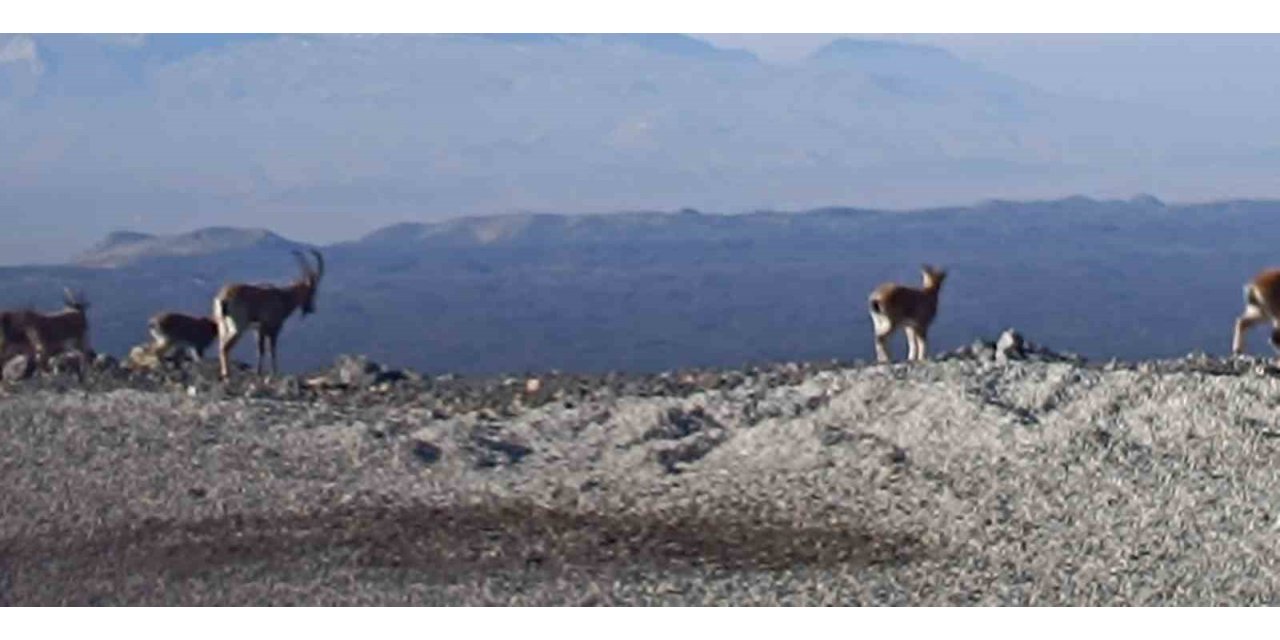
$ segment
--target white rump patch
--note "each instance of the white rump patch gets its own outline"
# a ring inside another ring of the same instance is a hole
[[[890,320],[887,316],[873,312],[870,312],[876,334],[879,335],[888,332],[891,328],[892,324]]]

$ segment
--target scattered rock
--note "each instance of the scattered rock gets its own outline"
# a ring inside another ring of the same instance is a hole
[[[77,352],[64,352],[51,357],[48,362],[49,371],[55,374],[66,374],[79,376],[83,375],[87,360],[87,358],[83,353]]]
[[[160,367],[161,361],[154,347],[148,344],[134,346],[130,351],[127,360],[127,365],[132,368],[145,369],[155,369]]]
[[[1068,362],[1080,364],[1084,363],[1084,358],[1072,353],[1054,351],[1036,344],[1026,339],[1014,329],[1007,329],[999,337],[997,341],[993,342],[978,339],[968,346],[955,349],[940,356],[938,360],[942,361],[953,360],[971,360],[1006,363],[1013,361],[1048,362]]]
[[[273,379],[273,391],[278,395],[284,397],[296,397],[302,394],[303,386],[302,382],[297,376],[286,375]]]
[[[377,364],[362,356],[340,355],[335,362],[334,369],[337,380],[342,384],[354,386],[367,386],[372,384],[379,372],[380,368]]]
[[[996,359],[997,348],[996,344],[985,340],[979,339],[972,343],[969,348],[971,354],[981,360],[990,361]]]
[[[96,371],[102,372],[115,370],[119,368],[120,364],[118,360],[111,355],[99,353],[93,358],[92,368]]]
[[[678,407],[671,407],[659,424],[642,434],[641,442],[658,440],[651,450],[649,455],[668,473],[679,473],[685,465],[699,460],[728,438],[728,430],[699,406],[689,410]]]
[[[423,463],[428,465],[436,463],[441,459],[443,451],[440,447],[430,442],[423,440],[415,440],[410,447],[410,452],[414,458]]]
[[[480,424],[472,432],[467,448],[474,457],[478,468],[486,468],[518,463],[533,452],[532,448],[518,442],[513,441],[502,433],[501,425],[491,424]]]
[[[678,440],[710,428],[724,428],[714,418],[708,415],[702,407],[696,407],[690,410],[686,410],[678,407],[672,407],[658,424],[643,433],[641,437],[642,441],[649,441],[657,439],[670,440]]]
[[[666,472],[671,474],[680,473],[684,467],[703,458],[727,439],[728,432],[722,428],[711,431],[703,432],[675,442],[661,442],[654,446],[651,452],[652,457]]]
[[[364,388],[373,387],[381,384],[398,382],[408,378],[402,371],[387,368],[362,356],[340,355],[335,362],[334,373],[337,381],[345,385]]]
[[[905,465],[909,463],[909,458],[906,449],[898,446],[894,446],[887,456],[889,462],[895,465]]]
[[[302,384],[308,388],[317,389],[323,389],[333,387],[337,384],[332,378],[327,375],[322,375],[320,376],[314,376],[306,379]]]
[[[12,358],[4,365],[3,372],[3,380],[8,381],[15,381],[27,379],[35,372],[35,362],[31,357],[24,355],[19,355]]]
[[[995,347],[996,360],[1000,362],[1006,362],[1009,360],[1019,360],[1025,357],[1024,350],[1024,339],[1019,333],[1012,329],[1006,329],[1001,335],[997,341]]]

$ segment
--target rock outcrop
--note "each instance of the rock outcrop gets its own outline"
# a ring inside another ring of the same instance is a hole
[[[1058,352],[1028,340],[1013,328],[1005,330],[995,341],[976,340],[971,344],[942,354],[938,359],[942,360],[965,359],[1000,363],[1021,362],[1067,362],[1083,364],[1086,360],[1077,354],[1066,352]]]

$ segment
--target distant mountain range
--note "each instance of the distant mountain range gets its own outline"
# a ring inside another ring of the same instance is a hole
[[[0,201],[8,232],[0,240],[0,264],[59,260],[115,228],[142,227],[169,234],[207,226],[266,227],[290,237],[328,243],[401,220],[526,211],[593,212],[695,208],[705,211],[802,210],[833,202],[906,209],[999,195],[1019,199],[1072,193],[1123,194],[1162,188],[1175,193],[1257,193],[1280,168],[1277,146],[1259,127],[1229,119],[1204,121],[1165,105],[1139,107],[1056,96],[933,47],[866,38],[840,38],[796,64],[771,64],[745,52],[676,34],[371,36],[179,35],[144,36],[0,36]]]
[[[90,267],[120,267],[160,258],[176,258],[215,255],[222,258],[231,258],[242,252],[269,252],[278,253],[304,247],[298,243],[292,242],[264,229],[241,229],[222,227],[214,227],[183,234],[159,236],[127,231],[113,232],[107,238],[73,260],[76,265]]]
[[[364,353],[383,362],[437,372],[485,373],[551,369],[652,371],[681,366],[733,366],[760,361],[870,358],[873,350],[865,296],[881,280],[918,283],[918,264],[933,262],[951,269],[932,341],[934,352],[993,337],[1011,325],[1035,340],[1094,358],[1138,358],[1227,351],[1244,281],[1262,267],[1280,264],[1279,201],[1236,201],[1173,206],[1145,195],[1127,200],[988,201],[978,205],[902,212],[841,208],[721,216],[687,211],[580,215],[524,214],[393,225],[352,241],[323,246],[329,274],[321,286],[315,316],[291,319],[281,341],[283,362],[290,370],[327,364],[339,353]],[[119,354],[146,338],[145,318],[162,308],[207,313],[213,293],[225,281],[288,281],[298,269],[288,251],[304,246],[263,230],[215,228],[168,236],[116,232],[68,265],[0,268],[0,306],[56,307],[63,285],[84,290],[90,298],[93,339],[100,349]],[[1269,350],[1261,331],[1250,342],[1258,354]]]

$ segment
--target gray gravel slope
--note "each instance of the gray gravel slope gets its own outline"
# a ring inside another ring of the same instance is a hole
[[[1067,363],[953,361],[812,371],[787,377],[742,373],[740,384],[677,396],[631,395],[606,385],[573,400],[447,414],[404,393],[385,403],[240,397],[125,388],[88,392],[12,386],[0,398],[0,602],[7,604],[1095,604],[1274,604],[1279,603],[1280,381],[1267,367],[1202,361],[1099,368]]]

